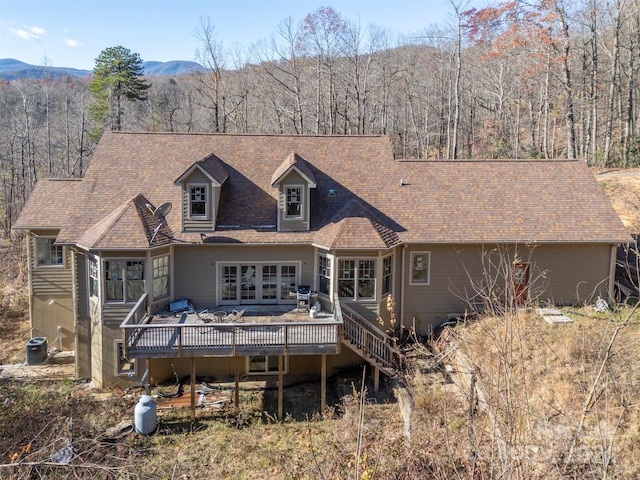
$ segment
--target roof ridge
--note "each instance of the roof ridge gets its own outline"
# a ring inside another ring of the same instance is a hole
[[[231,137],[235,136],[250,137],[254,137],[307,138],[384,138],[389,136],[385,134],[298,134],[264,133],[239,133],[217,132],[161,132],[139,131],[124,131],[109,131],[109,134],[118,135],[138,135],[161,136],[222,136]]]

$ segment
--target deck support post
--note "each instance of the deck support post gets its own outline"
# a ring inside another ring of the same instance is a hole
[[[196,357],[191,357],[191,368],[190,385],[191,407],[191,417],[192,429],[195,422],[195,388],[196,380],[195,382],[196,376]]]
[[[283,356],[279,354],[278,359],[278,419],[281,420],[283,419],[283,373],[284,367]]]
[[[144,387],[144,391],[145,395],[151,395],[151,388],[150,386],[151,380],[150,359],[146,357],[145,362],[145,369],[147,373],[147,378],[145,379],[143,387]]]
[[[239,379],[240,375],[239,370],[239,357],[235,356],[237,357],[234,357],[235,371],[235,390],[234,395],[235,413],[238,414],[239,412]]]
[[[379,390],[380,373],[380,369],[378,367],[374,366],[373,367],[374,387],[374,392],[378,392]]]
[[[326,358],[326,354],[322,354],[321,359],[321,409],[320,414],[322,416],[326,408],[326,403],[327,373]]]

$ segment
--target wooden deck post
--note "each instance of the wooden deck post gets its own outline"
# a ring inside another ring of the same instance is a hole
[[[326,379],[327,375],[326,360],[326,354],[322,354],[321,359],[321,416],[325,410],[326,406]]]
[[[278,359],[278,419],[281,420],[283,419],[283,369],[284,371],[283,364],[283,356],[279,354]]]
[[[235,391],[234,395],[235,413],[238,414],[239,412],[239,379],[240,375],[239,370],[239,357],[235,356],[237,357],[234,357],[235,369]]]
[[[374,366],[373,366],[374,386],[374,392],[378,392],[379,390],[380,373],[380,369],[378,367]]]
[[[191,417],[192,429],[195,422],[195,401],[196,367],[196,357],[191,357],[191,369],[190,384],[191,406]]]

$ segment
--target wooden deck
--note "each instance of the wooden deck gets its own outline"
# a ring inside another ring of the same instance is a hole
[[[299,312],[295,307],[261,306],[224,307],[227,313],[244,310],[243,315],[235,322],[226,321],[223,317],[214,315],[213,308],[199,313],[191,311],[176,314],[164,313],[153,315],[143,314],[144,302],[138,302],[122,324],[126,354],[130,358],[205,357],[247,355],[310,355],[339,353],[343,323],[327,312],[320,312],[316,319],[311,319],[307,311]]]

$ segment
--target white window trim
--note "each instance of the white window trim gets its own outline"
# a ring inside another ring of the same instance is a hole
[[[101,264],[100,259],[96,256],[91,255],[87,255],[87,281],[88,283],[87,288],[87,292],[89,295],[89,297],[98,298],[100,293],[101,285]],[[95,294],[91,295],[91,270],[92,262],[94,262],[96,266],[97,284],[97,290],[98,290]]]
[[[305,218],[305,207],[306,209],[305,194],[306,196],[304,185],[300,184],[288,184],[284,186],[283,190],[284,196],[284,218],[287,220],[297,220]],[[300,215],[287,215],[288,207],[288,189],[300,189]]]
[[[378,287],[380,280],[378,277],[378,257],[341,257],[336,259],[334,263],[336,271],[335,276],[337,284],[338,296],[339,296],[339,286],[341,278],[340,273],[340,261],[354,261],[354,297],[339,297],[340,299],[350,299],[356,302],[361,301],[365,302],[376,301],[378,297]],[[373,290],[374,294],[373,297],[360,297],[358,293],[358,284],[360,280],[360,271],[359,262],[362,261],[374,261],[374,286]]]
[[[278,375],[280,371],[268,371],[266,370],[263,372],[250,371],[250,358],[262,355],[252,355],[246,357],[246,366],[245,371],[247,375],[256,375],[260,376],[265,375]],[[283,359],[283,374],[287,374],[289,370],[288,368],[289,364],[288,360],[289,356],[284,354]],[[265,363],[268,367],[268,357],[278,358],[278,355],[265,355]]]
[[[62,263],[39,263],[39,250],[38,241],[39,239],[50,240],[55,244],[56,236],[34,236],[34,252],[35,262],[36,268],[62,268],[66,267],[66,250],[65,246],[58,245],[61,249]]]
[[[236,292],[236,300],[222,300],[222,272],[224,267],[233,266],[237,267],[237,274],[240,270],[242,265],[254,265],[258,267],[265,265],[277,265],[278,295],[276,299],[276,304],[284,304],[295,303],[295,297],[292,297],[288,302],[281,298],[282,293],[281,286],[281,266],[294,266],[296,270],[296,274],[295,281],[296,285],[300,285],[302,269],[302,261],[291,261],[275,260],[273,261],[247,261],[235,262],[224,261],[216,262],[216,277],[217,289],[216,296],[218,304],[223,305],[232,305],[236,302],[241,302],[240,295],[240,291],[239,286]],[[256,304],[262,303],[258,298]]]
[[[409,285],[430,285],[431,267],[431,251],[416,251],[411,253],[410,257],[409,272]],[[426,281],[414,281],[413,277],[414,258],[418,255],[426,255],[426,263],[427,275]]]
[[[330,298],[333,286],[333,276],[335,268],[335,257],[327,253],[322,252],[318,252],[316,258],[317,259],[316,266],[316,273],[315,277],[318,283],[316,289],[319,295],[325,298]],[[328,261],[329,267],[329,274],[328,278],[329,286],[329,294],[320,291],[320,267],[319,258],[324,257]]]
[[[164,299],[170,297],[171,293],[171,256],[167,253],[168,254],[159,255],[151,257],[150,267],[151,269],[151,294],[153,301],[160,299]],[[155,279],[156,281],[154,266],[154,260],[156,260],[165,257],[167,258],[167,293],[163,295],[157,297],[155,296],[154,287]]]
[[[100,273],[101,273],[101,291],[103,292],[104,304],[132,304],[138,301],[137,299],[129,300],[127,298],[127,280],[126,275],[127,271],[126,266],[126,262],[143,262],[144,266],[143,272],[145,278],[143,279],[145,292],[148,292],[148,259],[144,257],[127,257],[123,258],[117,257],[119,258],[102,258]],[[107,298],[108,294],[105,275],[108,270],[105,265],[106,262],[124,262],[124,267],[122,271],[123,291],[123,296],[122,300],[112,299]]]
[[[188,218],[194,220],[208,220],[209,218],[211,187],[209,184],[203,183],[193,183],[187,184],[188,208]],[[192,215],[191,211],[192,201],[191,195],[192,195],[191,188],[199,188],[204,186],[205,200],[205,215]]]
[[[388,254],[390,255],[383,256],[380,262],[380,268],[381,266],[380,275],[380,285],[382,298],[391,295],[393,291],[394,264],[394,254]],[[391,262],[389,275],[390,279],[389,292],[383,292],[384,286],[385,275],[384,272],[384,264],[386,259],[390,259]]]
[[[131,360],[127,359],[132,363],[132,369],[127,371],[123,370],[120,370],[120,364],[119,345],[124,349],[123,340],[117,338],[114,342],[114,362],[115,372],[116,376],[128,376],[137,374],[137,363],[135,359]]]

